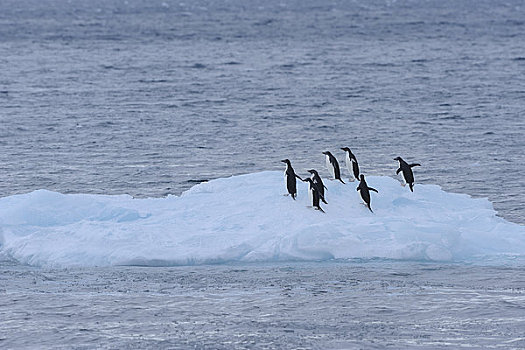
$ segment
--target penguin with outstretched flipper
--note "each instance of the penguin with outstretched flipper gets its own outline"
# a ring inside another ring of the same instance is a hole
[[[311,178],[306,178],[301,181],[308,182],[308,189],[310,193],[309,197],[311,198],[311,204],[314,209],[319,210],[324,213],[324,211],[320,206],[320,201],[318,200],[322,199],[325,204],[326,202],[323,197],[320,193],[319,187],[313,182]]]
[[[360,192],[361,197],[370,211],[373,212],[371,208],[370,202],[371,198],[370,195],[370,191],[378,192],[377,190],[373,188],[368,186],[366,182],[363,174],[361,174],[360,177],[360,182],[356,190]]]
[[[321,178],[316,170],[312,169],[308,170],[308,171],[311,175],[312,182],[317,185],[320,195],[320,197],[325,204],[329,204],[325,201],[324,196],[325,198],[325,191],[324,191],[326,187],[324,185]]]
[[[409,185],[411,192],[413,192],[414,178],[412,167],[418,166],[422,166],[418,163],[415,163],[409,164],[400,157],[399,156],[393,159],[399,161],[399,167],[396,172],[396,174],[399,174],[399,172],[402,172],[405,183]]]

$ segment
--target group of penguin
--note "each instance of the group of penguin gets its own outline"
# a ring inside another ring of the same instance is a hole
[[[285,177],[286,186],[289,194],[295,200],[297,193],[296,178],[304,182],[308,182],[308,191],[310,202],[313,208],[324,212],[320,205],[320,201],[328,205],[325,199],[325,187],[321,178],[316,170],[312,169],[308,170],[311,176],[304,179],[297,175],[294,170],[289,159],[285,159],[280,161],[286,164]],[[344,147],[340,149],[346,152],[346,165],[349,172],[354,176],[350,178],[351,182],[359,178],[360,182],[356,190],[360,192],[361,197],[370,211],[373,212],[370,203],[370,191],[378,192],[377,190],[367,185],[364,175],[360,173],[359,166],[356,157],[348,147]],[[413,193],[414,177],[411,167],[420,166],[420,163],[408,163],[399,156],[393,159],[399,161],[399,167],[395,174],[402,172],[405,183],[409,185],[410,189]],[[341,178],[341,173],[338,161],[329,150],[322,153],[326,156],[326,166],[334,180],[339,180],[341,183],[346,184]]]

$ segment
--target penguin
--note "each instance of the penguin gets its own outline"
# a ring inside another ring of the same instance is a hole
[[[296,178],[298,178],[302,180],[299,176],[295,174],[294,170],[292,167],[291,163],[288,159],[285,159],[280,161],[286,164],[285,176],[287,189],[293,200],[294,199],[295,200],[297,193],[296,182]]]
[[[359,179],[359,173],[360,175],[359,166],[357,160],[355,156],[348,147],[344,147],[340,149],[346,152],[346,165],[350,174],[351,174],[350,181],[352,182]],[[353,179],[352,177],[353,174]]]
[[[360,193],[361,197],[370,211],[373,212],[370,205],[370,192],[368,191],[373,191],[377,193],[379,192],[376,189],[369,187],[366,182],[363,174],[361,174],[360,177],[360,182],[356,190],[361,192]]]
[[[409,164],[400,157],[399,156],[393,159],[399,161],[399,166],[401,166],[397,169],[396,174],[399,174],[402,170],[403,177],[405,182],[406,183],[402,185],[408,184],[410,188],[411,192],[413,192],[414,176],[411,168],[415,166],[422,166],[418,163],[415,163]]]
[[[325,201],[324,197],[325,195],[325,188],[326,188],[323,183],[321,178],[316,170],[312,169],[307,171],[311,174],[311,178],[313,182],[313,183],[317,185],[320,195],[321,198],[325,204],[329,204]]]
[[[326,152],[321,152],[326,155],[326,165],[329,171],[334,178],[334,180],[338,180],[344,184],[345,184],[340,175],[340,168],[337,159],[328,151],[324,151]]]
[[[311,199],[311,203],[313,208],[317,210],[319,210],[324,213],[324,210],[320,207],[320,203],[319,200],[321,198],[325,204],[326,202],[323,197],[320,193],[320,192],[319,188],[317,184],[313,182],[311,178],[306,178],[301,181],[308,182],[309,186],[308,189],[310,193],[309,196]]]

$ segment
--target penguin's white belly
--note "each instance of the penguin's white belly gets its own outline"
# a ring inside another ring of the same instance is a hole
[[[309,202],[312,206],[313,204],[313,189],[311,185],[309,183],[309,187],[308,194]]]
[[[406,186],[407,183],[404,172],[402,170],[400,173],[403,180],[403,182],[401,184],[403,187]]]
[[[326,166],[329,172],[334,179],[335,179],[335,172],[334,168],[330,162],[330,160],[328,156],[326,156]]]
[[[351,160],[348,154],[346,156],[346,165],[350,175],[349,178],[352,182],[356,180],[359,180],[354,178],[353,168],[353,164],[354,160],[352,158]]]
[[[357,177],[356,179],[354,173],[353,169],[354,165],[355,162],[357,166],[357,163],[355,159],[352,159],[351,167],[352,167],[351,173],[352,175],[352,181],[359,181],[359,180]]]
[[[350,178],[353,178],[352,164],[352,160],[351,162],[349,155],[347,154],[345,159],[346,165],[347,168],[350,174]]]

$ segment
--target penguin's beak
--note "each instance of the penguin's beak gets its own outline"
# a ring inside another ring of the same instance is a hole
[[[286,160],[281,160],[281,162],[286,163]]]

